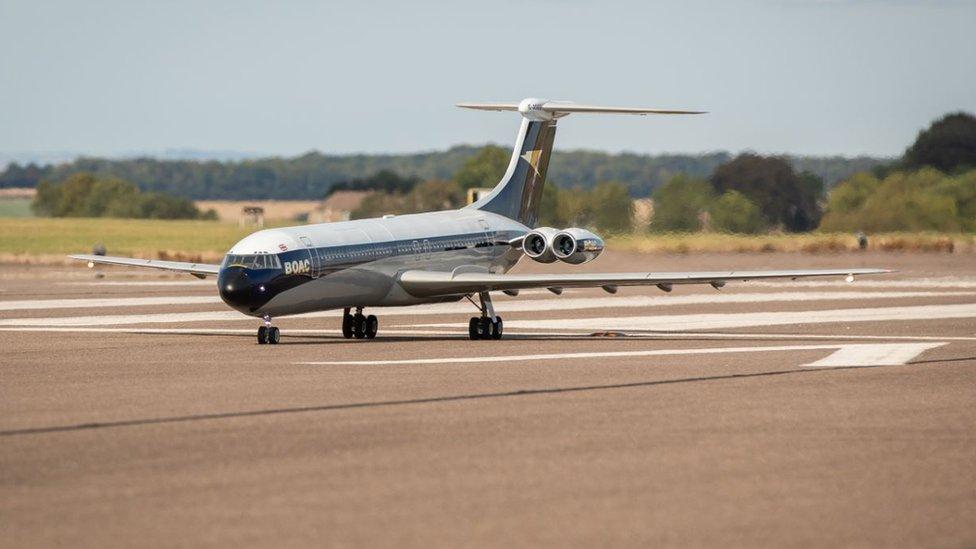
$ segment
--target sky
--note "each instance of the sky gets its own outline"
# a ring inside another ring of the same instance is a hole
[[[818,155],[897,155],[934,119],[949,111],[976,111],[976,1],[775,0],[654,2],[493,0],[480,2],[382,1],[83,1],[0,0],[0,152],[71,151],[104,155],[176,149],[294,155],[315,149],[327,153],[378,153],[438,150],[462,143],[512,143],[517,129],[518,114],[466,111],[452,106],[460,101],[513,101],[532,96],[596,104],[708,110],[709,114],[693,117],[638,117],[575,115],[560,121],[556,148],[638,153],[740,151]]]

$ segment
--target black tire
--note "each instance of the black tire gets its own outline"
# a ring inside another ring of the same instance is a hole
[[[491,333],[491,338],[495,340],[501,340],[503,333],[503,319],[499,316],[497,316],[492,324]]]
[[[478,331],[480,319],[477,317],[471,317],[469,321],[469,337],[471,340],[475,340],[479,339],[479,335]]]
[[[267,338],[269,344],[278,344],[280,341],[280,331],[278,327],[271,327],[268,331]]]
[[[480,339],[491,339],[492,320],[486,317],[479,318],[479,333]]]
[[[366,319],[364,315],[358,313],[354,315],[353,332],[355,339],[362,339],[366,337],[365,329],[365,325]]]
[[[365,320],[365,337],[368,339],[373,339],[376,337],[378,330],[378,318],[374,315],[368,315]]]
[[[354,317],[349,314],[344,314],[342,322],[342,334],[344,338],[349,339],[353,337],[354,329]]]
[[[267,326],[260,326],[257,333],[257,339],[259,344],[264,344],[268,343],[268,330]]]

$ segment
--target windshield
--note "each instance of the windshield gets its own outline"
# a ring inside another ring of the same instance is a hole
[[[280,269],[281,265],[277,255],[273,254],[227,254],[221,267],[238,266],[242,266],[249,269]]]

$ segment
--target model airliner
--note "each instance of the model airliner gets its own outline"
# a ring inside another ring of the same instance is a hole
[[[281,331],[271,323],[274,317],[343,308],[342,331],[345,338],[374,339],[378,330],[378,317],[362,313],[366,307],[402,306],[468,299],[481,312],[469,320],[470,339],[501,339],[504,323],[492,306],[491,293],[500,291],[513,296],[523,289],[546,288],[558,295],[565,288],[597,287],[614,294],[620,286],[655,286],[668,293],[675,284],[708,284],[718,289],[730,281],[783,278],[842,276],[851,281],[855,275],[889,272],[881,269],[780,270],[754,271],[581,273],[573,274],[507,274],[523,256],[542,263],[561,262],[576,266],[596,259],[604,249],[603,239],[586,229],[536,227],[541,199],[558,119],[574,113],[603,113],[645,115],[694,115],[701,111],[606,107],[527,98],[519,103],[461,103],[458,107],[490,111],[515,111],[521,115],[521,124],[507,171],[491,193],[462,209],[262,230],[245,237],[231,248],[220,265],[77,254],[69,257],[94,263],[153,268],[186,273],[202,278],[216,276],[219,295],[228,306],[264,321],[257,331],[258,344],[278,344]]]

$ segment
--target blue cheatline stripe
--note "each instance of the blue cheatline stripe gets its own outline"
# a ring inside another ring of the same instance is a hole
[[[276,254],[282,262],[311,260],[310,274],[320,276],[344,269],[387,258],[416,255],[424,255],[442,252],[470,249],[489,248],[502,245],[508,246],[508,241],[521,235],[521,231],[489,231],[422,238],[337,246],[327,246],[292,250]]]

